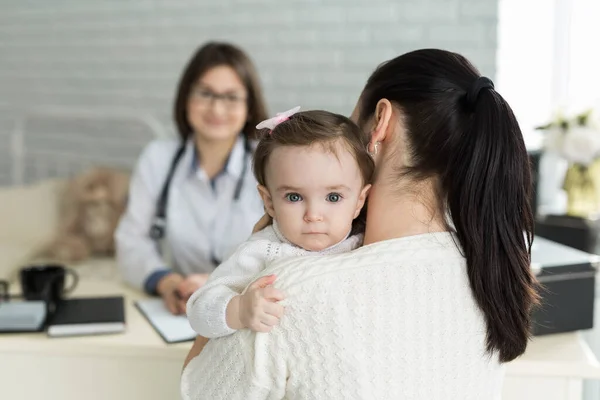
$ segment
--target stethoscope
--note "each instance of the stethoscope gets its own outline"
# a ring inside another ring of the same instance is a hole
[[[167,210],[170,186],[176,169],[186,149],[185,141],[177,150],[171,162],[169,170],[157,201],[156,208],[149,234],[150,237],[157,242],[164,238],[166,231]],[[249,159],[252,152],[250,141],[246,135],[244,135],[244,150],[243,165],[241,173],[237,181],[233,196],[233,202],[239,201],[244,182],[245,176],[247,171]],[[216,265],[221,263],[214,254],[214,249],[210,260]]]

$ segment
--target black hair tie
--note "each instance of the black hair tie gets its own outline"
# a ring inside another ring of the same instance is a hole
[[[476,104],[479,94],[482,89],[494,89],[494,85],[491,79],[484,76],[479,76],[473,83],[470,88],[467,92],[465,96],[465,103],[469,111],[474,111]]]

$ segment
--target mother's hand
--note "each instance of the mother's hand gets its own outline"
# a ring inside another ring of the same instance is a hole
[[[252,233],[255,233],[262,230],[263,229],[272,224],[272,219],[266,212],[261,218],[254,226]]]
[[[183,366],[183,370],[194,357],[198,356],[208,342],[209,339],[205,338],[201,336],[197,336],[196,340],[194,341],[193,345],[185,359]]]

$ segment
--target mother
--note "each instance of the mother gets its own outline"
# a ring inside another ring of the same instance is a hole
[[[352,116],[368,135],[364,140],[376,162],[376,177],[370,194],[364,247],[347,254],[319,258],[309,257],[278,262],[263,273],[278,275],[276,286],[286,294],[286,313],[279,326],[267,335],[243,331],[208,343],[200,356],[192,359],[182,375],[182,392],[185,399],[462,399],[500,399],[504,364],[522,354],[527,346],[530,324],[530,309],[536,301],[535,281],[529,269],[533,225],[529,199],[531,184],[527,154],[519,126],[508,104],[464,57],[451,52],[429,49],[405,54],[381,65],[370,77]],[[200,339],[191,351],[190,358],[199,353]]]

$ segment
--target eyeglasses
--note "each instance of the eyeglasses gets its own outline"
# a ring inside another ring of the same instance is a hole
[[[197,88],[192,90],[190,98],[195,101],[200,105],[204,107],[209,105],[213,105],[217,100],[221,100],[226,108],[231,109],[238,109],[245,105],[246,101],[246,97],[234,94],[218,94],[206,89],[201,88]]]

